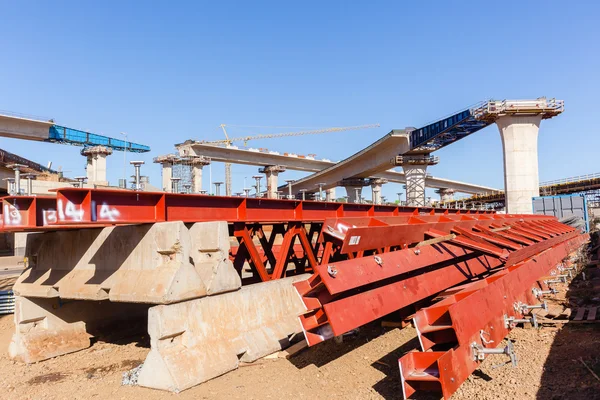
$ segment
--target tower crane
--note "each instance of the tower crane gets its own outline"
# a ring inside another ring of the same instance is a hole
[[[226,130],[227,124],[221,124],[220,127],[225,135],[225,139],[213,141],[201,141],[204,143],[214,145],[219,145],[230,146],[234,142],[238,142],[243,141],[245,146],[249,140],[269,139],[273,138],[299,136],[313,134],[320,134],[332,132],[338,132],[355,130],[376,128],[380,126],[379,124],[371,124],[355,126],[341,127],[333,127],[313,130],[293,132],[289,132],[270,134],[261,134],[253,136],[245,136],[230,138]],[[225,189],[227,196],[231,196],[231,163],[225,163]]]

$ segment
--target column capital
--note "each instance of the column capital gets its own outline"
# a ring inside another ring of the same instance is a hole
[[[259,173],[277,173],[286,171],[286,167],[281,165],[267,165],[267,166],[260,168],[259,169]]]
[[[86,156],[106,155],[110,155],[113,153],[113,149],[105,146],[99,145],[97,146],[92,146],[86,147],[81,150],[81,155]]]
[[[202,167],[210,164],[212,160],[208,157],[202,156],[192,156],[194,157],[190,157],[188,161],[190,165]]]
[[[382,178],[370,178],[369,180],[369,184],[372,186],[381,185],[388,183],[388,179]]]
[[[434,191],[437,192],[435,193],[442,195],[451,195],[455,193],[455,190],[450,188],[440,188]]]
[[[155,157],[153,160],[154,163],[163,164],[174,164],[179,160],[179,156],[178,156],[174,154],[166,154],[168,155],[163,155]]]
[[[392,163],[396,166],[421,165],[429,166],[437,164],[439,161],[439,157],[435,156],[431,156],[430,154],[419,154],[417,155],[399,155],[394,159]]]
[[[352,187],[352,186],[356,187],[360,187],[369,186],[370,184],[369,179],[361,178],[346,178],[341,180],[340,182],[340,186],[348,187]]]

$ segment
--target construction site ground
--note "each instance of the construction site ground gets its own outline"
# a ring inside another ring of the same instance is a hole
[[[20,364],[9,359],[6,351],[14,329],[12,315],[0,317],[0,370],[0,390],[3,398],[20,399],[164,399],[275,399],[288,398],[311,399],[402,399],[402,393],[397,361],[404,353],[419,348],[415,328],[383,328],[380,321],[364,327],[356,334],[345,337],[342,344],[331,340],[312,348],[308,348],[289,358],[270,357],[243,366],[237,370],[179,394],[121,385],[123,373],[141,364],[149,350],[148,336],[136,331],[144,331],[144,321],[132,325],[128,333],[119,332],[119,336],[107,331],[106,336],[94,338],[92,346],[86,350],[31,365]],[[594,375],[600,375],[600,323],[562,324],[549,323],[539,330],[517,328],[511,334],[519,360],[516,368],[502,364],[507,361],[505,356],[490,356],[454,395],[451,399],[586,399],[600,399],[600,383]],[[587,268],[587,279],[583,282],[581,274],[572,282],[567,295],[559,295],[552,304],[568,307],[599,304],[600,268]],[[425,395],[418,399],[436,399],[440,397]]]

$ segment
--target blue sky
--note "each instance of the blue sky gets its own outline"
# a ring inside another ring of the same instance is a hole
[[[485,99],[554,97],[566,100],[565,114],[541,124],[539,149],[540,179],[544,181],[600,171],[596,156],[600,143],[597,126],[600,60],[600,3],[545,1],[543,7],[534,2],[507,1],[496,4],[462,1],[394,2],[280,2],[175,2],[45,2],[0,0],[3,33],[0,37],[0,109],[56,119],[57,123],[115,137],[126,131],[132,141],[152,146],[152,153],[134,158],[146,160],[143,171],[159,187],[160,167],[151,162],[153,156],[173,152],[173,144],[189,139],[221,139],[219,124],[319,127],[381,123],[377,129],[251,142],[251,146],[340,160],[362,149],[392,129],[421,125]],[[501,141],[494,125],[437,153],[442,161],[429,171],[436,176],[499,187],[503,187]],[[51,161],[72,176],[84,174],[85,161],[75,147],[0,138],[0,147],[44,164]],[[109,180],[114,183],[122,176],[123,153],[116,153],[108,160]],[[233,166],[234,192],[242,188],[244,177],[256,174],[258,168]],[[394,199],[400,185],[387,184],[382,194]],[[216,163],[212,168],[213,180],[223,180],[223,165]],[[302,173],[286,172],[283,179],[298,178]],[[237,128],[232,134],[261,133]]]

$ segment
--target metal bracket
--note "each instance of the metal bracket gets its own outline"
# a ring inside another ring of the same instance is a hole
[[[514,317],[509,317],[506,315],[504,315],[505,328],[509,329],[514,329],[518,324],[523,323],[531,323],[537,330],[538,326],[537,319],[535,314],[534,314],[529,318],[527,318],[519,319],[513,316]]]
[[[543,303],[536,305],[528,305],[524,303],[518,302],[514,303],[514,307],[515,311],[520,312],[518,313],[524,314],[528,313],[530,310],[535,309],[542,309],[547,311],[548,309],[547,303],[544,299]]]
[[[551,288],[550,289],[545,291],[537,288],[533,288],[532,291],[533,295],[537,297],[537,298],[541,298],[544,295],[554,295],[559,293],[559,291],[557,289]]]
[[[514,348],[512,343],[509,339],[506,347],[502,348],[486,348],[479,344],[474,341],[471,346],[472,352],[472,357],[473,361],[483,361],[488,354],[505,354],[510,357],[510,361],[513,367],[517,366],[518,362]]]
[[[329,265],[327,267],[327,271],[329,275],[333,278],[335,278],[338,272],[335,266]]]
[[[379,266],[383,266],[383,261],[381,257],[376,255],[375,254],[374,259],[375,263],[379,265]]]

